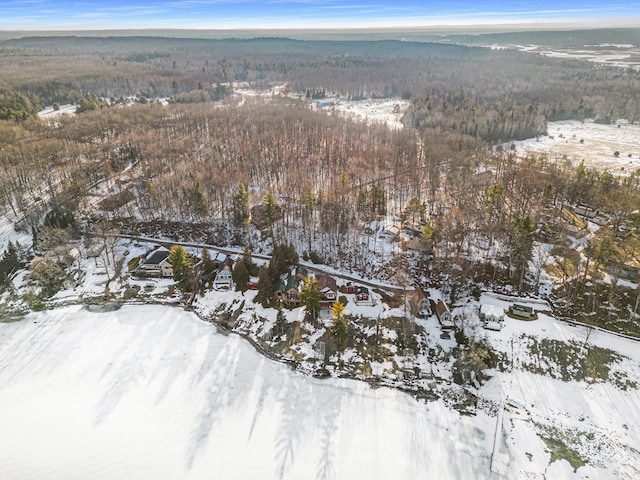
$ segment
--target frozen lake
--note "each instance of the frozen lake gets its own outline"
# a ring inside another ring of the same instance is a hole
[[[130,306],[110,313],[94,313],[75,307],[34,314],[19,322],[0,324],[0,478],[6,480],[91,478],[96,479],[190,479],[195,478],[254,479],[479,479],[488,478],[496,419],[481,412],[475,417],[460,416],[439,401],[427,403],[388,388],[372,389],[364,382],[331,379],[323,380],[306,377],[260,355],[241,337],[217,333],[214,327],[179,309],[159,306]]]

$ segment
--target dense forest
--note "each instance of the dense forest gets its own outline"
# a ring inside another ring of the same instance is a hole
[[[640,203],[640,171],[621,177],[545,155],[520,158],[501,142],[544,134],[549,119],[593,117],[602,121],[639,118],[638,72],[598,67],[578,61],[558,60],[519,52],[413,42],[307,42],[283,39],[225,40],[188,40],[153,38],[56,38],[11,40],[0,44],[0,66],[3,72],[0,112],[7,112],[0,125],[0,205],[47,246],[80,236],[83,230],[170,235],[211,243],[263,249],[278,244],[293,245],[301,256],[376,278],[391,278],[398,269],[411,269],[419,281],[446,283],[452,301],[475,283],[512,285],[521,290],[536,289],[542,270],[550,265],[563,280],[562,299],[587,291],[592,295],[591,313],[607,314],[612,303],[627,309],[629,294],[615,285],[603,289],[593,281],[608,262],[623,265],[637,254],[637,238],[616,236],[621,223],[635,221],[632,213]],[[357,98],[401,96],[412,99],[402,131],[367,124],[312,110],[306,92]],[[613,222],[579,254],[563,238],[548,251],[535,252],[542,235],[570,235],[576,224],[564,207],[584,203],[607,214]],[[407,255],[389,254],[361,234],[384,218],[402,226],[404,234],[393,239]],[[256,89],[286,82],[292,95],[234,97],[232,82],[244,82]],[[43,123],[33,115],[39,106],[72,102],[79,106],[78,114]],[[110,192],[105,198],[94,198],[96,185]],[[138,103],[128,106],[120,97],[136,96]],[[160,97],[171,99],[166,106],[153,100]]]
[[[526,138],[544,133],[547,120],[594,118],[605,123],[622,118],[632,121],[640,119],[640,97],[637,71],[597,67],[590,63],[574,60],[550,58],[511,50],[499,50],[450,44],[397,41],[306,41],[278,38],[232,39],[219,40],[142,37],[129,38],[107,37],[31,37],[0,42],[0,63],[6,88],[17,90],[44,105],[74,103],[89,93],[105,98],[136,96],[150,98],[202,99],[209,101],[213,96],[197,93],[211,86],[233,82],[249,82],[258,89],[286,81],[294,91],[322,90],[348,98],[399,97],[415,99],[415,103],[405,119],[406,124],[415,127],[456,129],[492,142]]]

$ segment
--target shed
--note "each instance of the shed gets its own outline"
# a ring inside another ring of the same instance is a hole
[[[532,319],[534,316],[534,311],[532,307],[527,306],[519,304],[512,304],[510,308],[510,313],[514,316],[526,319]]]

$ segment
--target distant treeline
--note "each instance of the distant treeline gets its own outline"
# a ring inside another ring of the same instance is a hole
[[[638,72],[597,66],[585,61],[551,58],[510,50],[498,50],[449,44],[394,41],[306,41],[281,38],[230,39],[220,40],[143,37],[33,37],[0,42],[0,68],[7,86],[32,98],[42,105],[74,103],[91,93],[101,98],[116,98],[132,96],[151,98],[166,97],[178,102],[214,101],[224,97],[223,85],[233,82],[246,82],[258,88],[286,82],[294,92],[318,98],[317,92],[327,96],[335,94],[348,98],[379,98],[400,97],[415,100],[404,120],[407,125],[422,128],[452,129],[493,142],[532,137],[546,132],[546,122],[551,120],[593,118],[603,123],[623,118],[633,121],[640,120],[640,87]]]

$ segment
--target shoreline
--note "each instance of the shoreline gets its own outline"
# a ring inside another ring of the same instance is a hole
[[[445,397],[431,389],[425,389],[418,385],[413,385],[403,380],[395,380],[382,376],[365,377],[352,374],[346,370],[334,369],[335,375],[325,369],[322,373],[319,368],[314,371],[302,367],[305,363],[294,359],[290,359],[267,350],[249,335],[230,329],[214,318],[208,318],[195,308],[180,302],[146,301],[134,301],[128,300],[120,301],[90,302],[100,297],[94,297],[85,299],[69,300],[48,305],[41,311],[30,311],[12,321],[21,321],[30,314],[56,310],[76,306],[90,313],[106,313],[110,311],[120,310],[123,306],[137,306],[154,305],[172,308],[179,308],[186,312],[194,314],[199,321],[212,325],[216,328],[216,332],[225,336],[236,335],[246,341],[260,355],[270,360],[289,366],[292,370],[311,378],[324,379],[347,379],[366,383],[373,389],[384,387],[401,391],[408,394],[417,399],[422,399],[429,401],[443,400],[448,404]],[[432,381],[445,384],[447,388],[456,387],[473,396],[478,403],[492,403],[487,399],[480,396],[468,387],[450,382],[446,382],[442,377],[434,377]],[[118,308],[91,311],[87,307],[92,306],[112,306]],[[448,406],[462,414],[471,414],[468,409],[457,409],[452,405]]]

